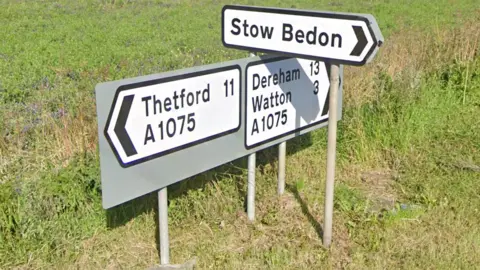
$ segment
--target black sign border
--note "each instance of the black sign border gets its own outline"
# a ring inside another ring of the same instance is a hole
[[[265,7],[247,6],[225,5],[222,9],[222,42],[224,47],[257,52],[281,55],[285,55],[285,57],[293,57],[311,60],[319,60],[323,62],[335,63],[356,66],[361,66],[365,65],[367,60],[371,55],[379,43],[371,27],[371,23],[368,19],[362,16],[353,14],[351,15],[301,10],[292,10],[286,9]],[[252,47],[227,44],[225,41],[225,11],[229,9],[232,10],[248,11],[279,14],[288,15],[296,15],[323,18],[327,18],[347,20],[360,21],[365,22],[373,41],[374,42],[362,61],[358,62],[353,61],[322,57],[317,57],[309,55],[290,53],[282,51],[263,49]]]
[[[292,59],[296,59],[293,57],[285,57],[282,56],[269,59],[263,59],[251,62],[246,65],[245,70],[245,108],[244,112],[245,116],[244,141],[244,145],[247,150],[253,149],[265,144],[278,140],[287,136],[301,131],[324,123],[328,121],[330,117],[330,115],[326,118],[318,121],[296,129],[280,134],[276,136],[260,142],[254,144],[250,146],[247,145],[247,122],[248,115],[247,111],[248,97],[248,82],[247,84],[248,76],[248,68],[254,66],[280,61]],[[328,75],[328,79],[330,83],[330,64],[322,61],[325,65]],[[327,107],[329,104],[329,94],[327,94],[326,101]],[[320,61],[316,60],[306,59],[313,61]],[[341,85],[341,80],[339,80],[339,85]],[[330,86],[328,90],[330,92]]]
[[[222,67],[176,75],[168,77],[127,84],[119,86],[116,91],[104,129],[104,135],[114,154],[121,167],[126,168],[146,162],[184,149],[224,136],[237,132],[240,128],[242,123],[242,70],[240,65],[235,64]],[[238,127],[204,138],[173,148],[133,161],[126,163],[123,162],[107,131],[110,124],[114,109],[118,99],[119,94],[123,91],[129,90],[137,88],[159,84],[202,76],[226,71],[235,70],[236,68],[239,72],[239,118]]]

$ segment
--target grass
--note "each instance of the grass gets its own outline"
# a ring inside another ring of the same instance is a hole
[[[480,159],[480,57],[480,12],[475,1],[365,1],[237,1],[244,4],[370,13],[376,17],[386,39],[385,45],[373,63],[361,68],[345,67],[344,114],[339,126],[334,217],[334,243],[329,251],[321,245],[326,147],[326,128],[287,142],[287,193],[279,198],[276,194],[276,148],[258,152],[256,207],[256,222],[248,223],[244,210],[246,187],[246,159],[241,159],[169,187],[169,219],[172,263],[181,263],[197,255],[199,268],[242,269],[260,268],[303,269],[344,268],[357,269],[388,268],[475,268],[480,262],[480,188],[478,184]],[[158,263],[156,195],[150,194],[107,211],[102,210],[97,144],[94,86],[100,82],[245,57],[249,52],[224,49],[220,41],[220,10],[226,1],[11,1],[0,1],[0,184],[0,267],[7,269],[79,268],[83,269],[114,268],[143,269]]]

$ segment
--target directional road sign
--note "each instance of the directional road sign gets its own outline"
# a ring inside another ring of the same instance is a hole
[[[330,84],[327,66],[324,62],[303,59],[285,58],[284,60],[262,61],[253,62],[247,65],[246,72],[246,115],[245,146],[249,149],[266,142],[280,138],[285,135],[297,132],[307,127],[317,125],[328,120],[329,104],[328,96]]]
[[[96,101],[98,125],[103,207],[109,208],[167,186],[210,169],[319,128],[327,126],[328,110],[326,103],[328,92],[328,76],[324,62],[272,56],[259,56],[157,74],[101,83],[96,86]],[[340,96],[337,108],[340,121],[342,84],[340,84]],[[252,99],[263,104],[252,104]],[[258,126],[254,126],[255,118]]]
[[[373,16],[366,14],[355,14],[297,10],[298,9],[287,9],[260,7],[225,5],[222,11],[222,40],[225,47],[270,53],[284,54],[296,57],[352,65],[363,65],[371,60],[380,46],[383,42],[383,37]]]
[[[240,127],[240,100],[241,96],[240,87],[240,66],[233,66],[159,79],[130,84],[126,84],[119,87],[113,102],[105,130],[105,134],[122,167],[127,167],[176,151],[192,146],[235,131]]]

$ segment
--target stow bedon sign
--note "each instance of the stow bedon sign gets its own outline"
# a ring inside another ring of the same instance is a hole
[[[379,45],[380,30],[373,16],[366,14],[359,14],[331,13],[290,9],[226,5],[222,11],[222,40],[225,47],[269,53],[279,53],[301,58],[336,62],[341,64],[358,65],[363,65],[371,59]]]

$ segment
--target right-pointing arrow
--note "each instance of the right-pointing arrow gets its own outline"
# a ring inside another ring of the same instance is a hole
[[[114,131],[127,156],[131,156],[137,154],[137,152],[125,128],[126,124],[130,111],[134,97],[134,95],[127,95],[129,96],[124,96],[120,110],[117,120],[115,124]]]
[[[322,113],[321,115],[324,116],[329,113],[329,100],[330,88],[330,84],[328,89],[326,97],[323,108]],[[328,80],[330,83],[330,76],[331,64],[327,63],[325,63],[325,64]]]
[[[353,56],[360,56],[361,54],[364,50],[368,42],[363,29],[361,26],[352,26],[353,29],[357,38],[357,43],[352,51],[350,55]]]

